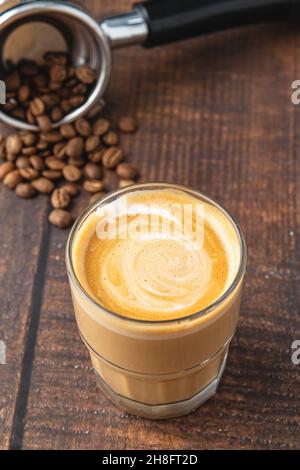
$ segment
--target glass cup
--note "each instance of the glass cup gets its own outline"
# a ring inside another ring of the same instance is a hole
[[[88,207],[77,220],[71,231],[66,248],[66,262],[76,319],[82,339],[89,351],[99,387],[115,405],[127,412],[152,419],[162,419],[186,414],[194,410],[208,399],[215,394],[225,368],[230,343],[235,333],[238,321],[242,287],[246,264],[246,246],[242,232],[237,222],[223,207],[207,195],[187,187],[172,184],[151,183],[134,185],[117,191]],[[149,321],[127,318],[109,310],[89,296],[77,278],[74,268],[73,249],[77,234],[84,223],[93,212],[117,199],[120,195],[139,190],[156,190],[158,189],[174,189],[182,191],[215,208],[222,217],[222,223],[236,239],[239,252],[238,268],[235,277],[223,295],[206,308],[193,314],[176,320]]]

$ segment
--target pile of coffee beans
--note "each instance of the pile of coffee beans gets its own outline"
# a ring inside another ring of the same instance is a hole
[[[4,108],[13,116],[39,126],[39,132],[20,131],[4,136],[0,135],[0,159],[4,162],[0,163],[0,181],[9,189],[14,191],[18,197],[26,199],[32,198],[39,194],[49,195],[52,209],[49,215],[50,223],[60,228],[68,228],[74,219],[68,210],[73,199],[80,193],[81,189],[90,194],[90,203],[102,199],[107,189],[106,182],[106,174],[112,171],[118,176],[120,188],[133,183],[139,176],[136,168],[124,160],[124,153],[120,145],[120,133],[134,133],[138,126],[134,117],[124,117],[119,120],[116,126],[112,126],[108,119],[101,117],[101,107],[96,106],[84,117],[77,119],[74,123],[64,124],[57,129],[53,129],[52,123],[60,119],[73,108],[82,104],[95,78],[95,72],[86,66],[74,68],[70,67],[65,54],[49,52],[45,57],[48,65],[41,66],[31,62],[21,62],[5,79],[9,92],[8,101]]]

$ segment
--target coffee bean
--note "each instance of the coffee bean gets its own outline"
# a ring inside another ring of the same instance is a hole
[[[74,183],[70,183],[70,182],[62,185],[61,188],[65,190],[71,197],[76,197],[79,193],[79,187]]]
[[[104,189],[104,185],[103,181],[97,180],[85,180],[83,184],[83,188],[88,192],[92,193],[96,193],[101,191]]]
[[[84,167],[83,172],[84,176],[89,179],[99,179],[103,176],[103,172],[102,167],[94,163],[87,163]]]
[[[32,198],[36,195],[36,191],[33,186],[29,183],[21,183],[17,185],[15,189],[16,195],[21,198],[27,199]]]
[[[72,108],[81,106],[85,101],[87,99],[82,95],[77,95],[69,98],[69,103]]]
[[[129,163],[127,163],[123,162],[118,165],[116,169],[116,172],[119,177],[120,178],[126,180],[134,179],[137,177],[138,173],[137,169],[132,165]]]
[[[29,108],[26,112],[26,119],[29,124],[34,125],[36,124],[35,118],[31,111],[30,110]]]
[[[5,77],[5,83],[7,92],[12,91],[18,90],[21,85],[21,80],[18,70],[14,71]]]
[[[101,149],[99,150],[98,150],[89,154],[88,157],[90,161],[94,163],[98,163],[102,162],[103,155],[105,151],[105,149]]]
[[[63,142],[62,142],[55,144],[53,147],[53,154],[58,158],[63,160],[66,155],[66,149],[67,147],[65,143]]]
[[[6,155],[6,160],[10,162],[15,162],[16,158],[17,160],[17,155],[8,153]]]
[[[86,162],[87,161],[83,158],[69,158],[68,161],[68,165],[71,165],[80,168],[84,166]]]
[[[43,194],[47,194],[51,193],[54,188],[53,182],[44,177],[41,177],[37,179],[33,181],[32,180],[32,185],[38,192]]]
[[[71,89],[73,95],[84,95],[86,94],[88,90],[87,86],[82,83],[80,83],[76,85]]]
[[[56,143],[62,141],[63,137],[58,131],[51,131],[53,132],[42,133],[41,135],[41,139],[46,142],[49,143]]]
[[[98,136],[102,136],[108,132],[110,125],[109,121],[103,118],[100,118],[94,123],[93,128],[93,134]]]
[[[99,147],[100,143],[100,139],[98,136],[92,135],[88,137],[85,143],[85,149],[87,153],[89,153],[94,151]]]
[[[51,131],[52,127],[52,123],[50,119],[47,115],[43,114],[44,115],[38,116],[36,117],[38,127],[39,127],[42,132],[47,132]]]
[[[59,188],[54,190],[51,196],[51,203],[54,209],[64,209],[68,207],[70,203],[71,199],[70,195],[69,194],[66,190],[62,188]]]
[[[90,85],[95,82],[96,78],[96,74],[94,70],[90,67],[87,65],[83,65],[78,67],[75,69],[75,74],[78,79],[83,83],[89,85]]]
[[[49,145],[48,142],[44,141],[41,141],[37,143],[36,146],[37,150],[42,151],[47,149]]]
[[[43,176],[48,179],[52,181],[56,181],[62,178],[62,172],[58,170],[44,170],[42,173]]]
[[[88,120],[84,118],[80,118],[75,121],[75,127],[78,133],[79,134],[83,137],[87,137],[90,135],[91,131],[91,126]]]
[[[50,93],[42,96],[41,97],[41,98],[46,106],[49,108],[53,108],[54,106],[58,106],[60,103],[60,98],[54,93]]]
[[[82,156],[84,149],[84,142],[82,137],[75,137],[71,139],[68,141],[66,149],[66,154],[71,158],[79,158]]]
[[[35,154],[36,152],[36,148],[34,147],[23,147],[21,152],[22,154],[22,155],[26,156],[30,155],[28,156]]]
[[[111,169],[115,167],[122,161],[124,157],[123,153],[121,149],[117,147],[109,147],[104,153],[102,159],[103,166],[106,168]]]
[[[29,157],[29,160],[32,167],[38,171],[40,171],[44,170],[45,166],[43,159],[39,156],[35,155],[33,155]]]
[[[54,156],[49,156],[51,157],[47,157],[45,161],[47,167],[52,170],[61,170],[63,169],[65,165],[64,161]]]
[[[47,63],[61,65],[67,65],[68,61],[68,58],[66,53],[58,51],[47,51],[44,55],[45,62]]]
[[[73,220],[73,219],[70,213],[62,209],[55,209],[50,212],[49,217],[49,222],[53,225],[58,227],[59,228],[63,229],[67,228],[72,224]]]
[[[102,141],[108,146],[116,146],[118,143],[119,139],[117,133],[113,131],[110,131],[108,132],[102,136]]]
[[[0,181],[3,181],[7,174],[11,173],[14,169],[14,164],[11,162],[5,162],[0,165]]]
[[[89,204],[92,204],[103,199],[105,197],[106,193],[102,191],[101,192],[97,192],[93,194],[92,195],[89,199]]]
[[[118,127],[121,132],[128,133],[133,133],[137,131],[138,125],[137,127],[137,122],[134,118],[130,117],[122,117],[118,122]]]
[[[18,169],[30,167],[30,161],[28,157],[24,156],[25,157],[21,157],[17,158],[16,162],[15,163],[16,168],[18,168]]]
[[[67,77],[67,70],[65,65],[59,64],[54,64],[50,67],[49,76],[50,74],[50,79],[51,81],[57,83],[59,87],[60,86],[59,83],[64,81]]]
[[[69,113],[71,111],[72,107],[69,101],[70,100],[65,99],[63,101],[62,99],[60,106],[61,104],[61,108],[65,114]]]
[[[63,113],[60,107],[56,106],[52,109],[51,114],[51,118],[52,122],[56,122],[61,120],[63,116]]]
[[[8,136],[6,140],[6,149],[7,153],[15,155],[19,154],[22,148],[22,142],[20,136],[17,134],[12,134]]]
[[[22,177],[19,170],[14,170],[8,173],[7,173],[3,180],[3,184],[8,188],[10,189],[14,189],[18,184],[22,182]]]
[[[121,179],[119,182],[119,188],[123,188],[130,185],[134,184],[135,182],[136,181],[132,180]]]
[[[18,93],[18,101],[22,103],[27,101],[29,99],[30,93],[30,89],[27,85],[23,85],[19,88]]]
[[[33,168],[29,167],[25,167],[27,168],[21,168],[19,171],[21,176],[25,179],[30,181],[35,179],[39,176],[39,172]]]
[[[99,103],[97,103],[91,107],[87,112],[86,117],[89,119],[93,119],[97,117],[100,113],[103,107],[103,104]]]
[[[63,175],[66,180],[70,182],[75,182],[80,180],[81,178],[81,173],[80,169],[72,165],[66,165],[63,170]]]
[[[70,139],[76,136],[76,132],[73,125],[71,124],[63,124],[59,129],[62,136],[68,139]]]
[[[45,105],[42,99],[38,97],[37,97],[30,103],[29,108],[30,111],[34,117],[39,116],[45,113]]]

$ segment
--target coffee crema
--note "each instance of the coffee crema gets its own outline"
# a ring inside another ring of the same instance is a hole
[[[190,315],[206,308],[222,296],[236,275],[237,259],[231,234],[223,223],[224,216],[217,208],[190,195],[174,189],[158,189],[154,191],[139,190],[122,196],[107,206],[124,208],[116,213],[115,221],[118,230],[109,237],[99,236],[99,227],[107,230],[109,223],[107,215],[100,211],[94,212],[85,222],[78,233],[74,247],[75,270],[78,278],[85,291],[97,302],[107,309],[129,318],[152,321],[170,320]]]

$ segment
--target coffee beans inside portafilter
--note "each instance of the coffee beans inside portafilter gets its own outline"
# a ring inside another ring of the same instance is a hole
[[[13,116],[39,126],[39,132],[21,131],[11,133],[6,137],[0,136],[0,178],[4,185],[15,192],[18,197],[26,199],[32,198],[39,193],[49,195],[52,208],[49,218],[50,223],[61,228],[67,228],[72,224],[73,218],[69,210],[73,200],[79,193],[81,188],[90,194],[90,202],[94,202],[104,197],[105,193],[108,189],[106,181],[107,174],[113,171],[119,179],[119,186],[123,187],[134,182],[138,177],[138,170],[132,165],[124,161],[124,153],[119,144],[119,133],[134,133],[137,129],[136,119],[127,116],[120,118],[116,126],[112,126],[108,119],[101,116],[101,106],[96,106],[90,110],[86,116],[78,119],[73,123],[61,125],[58,129],[53,129],[52,123],[60,119],[71,110],[82,104],[86,98],[96,78],[94,71],[87,66],[71,67],[65,54],[50,52],[45,55],[45,65],[39,65],[30,61],[21,61],[5,78],[8,93],[7,104],[2,106],[3,110]]]

